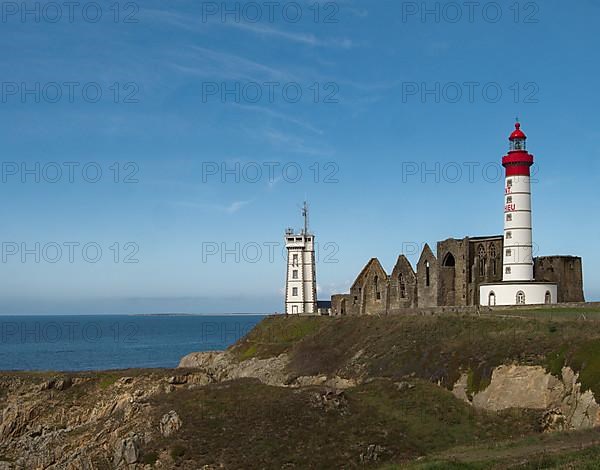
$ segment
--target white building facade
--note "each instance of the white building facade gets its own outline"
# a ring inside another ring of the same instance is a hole
[[[503,158],[502,163],[505,169],[503,282],[498,284],[481,284],[480,289],[480,304],[489,306],[550,304],[557,303],[557,284],[534,282],[534,271],[532,225],[531,183],[530,169],[534,162],[534,157],[527,151],[526,136],[520,128],[520,123],[516,122],[515,130],[509,138],[510,144],[509,153]]]

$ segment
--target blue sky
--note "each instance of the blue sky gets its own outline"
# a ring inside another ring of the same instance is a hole
[[[503,184],[497,173],[515,117],[519,116],[538,166],[533,191],[535,241],[538,254],[569,254],[583,256],[587,300],[600,300],[599,158],[600,152],[597,27],[600,16],[600,1],[556,2],[500,2],[501,12],[484,2],[472,11],[461,2],[423,2],[434,14],[421,11],[422,2],[348,1],[283,3],[271,11],[265,3],[226,3],[230,13],[222,17],[223,3],[182,1],[118,4],[118,22],[112,2],[102,3],[102,18],[92,23],[98,11],[76,9],[71,20],[65,7],[60,18],[49,6],[38,15],[3,10],[0,103],[2,154],[2,266],[0,270],[0,313],[280,312],[285,269],[281,240],[286,227],[301,225],[299,206],[306,197],[311,204],[311,225],[320,243],[318,271],[319,297],[345,291],[368,259],[377,256],[389,271],[402,251],[415,263],[421,245],[450,237],[489,235],[502,233]]]

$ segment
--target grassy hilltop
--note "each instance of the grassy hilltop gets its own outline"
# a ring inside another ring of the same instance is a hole
[[[410,376],[437,383],[450,390],[462,372],[469,371],[469,388],[474,392],[486,387],[495,366],[510,363],[544,365],[548,371],[557,375],[565,364],[579,372],[582,383],[600,397],[600,311],[561,311],[525,310],[514,312],[505,312],[497,316],[404,316],[381,318],[369,317],[336,318],[298,317],[294,318],[270,317],[264,320],[244,338],[231,348],[238,359],[267,358],[284,352],[291,356],[290,370],[299,376],[327,374],[343,371],[345,376],[385,377],[395,380]]]
[[[40,460],[40,468],[52,462],[76,462],[74,468],[82,468],[84,455],[94,468],[208,468],[366,468],[473,469],[496,468],[596,468],[600,455],[600,430],[541,433],[541,411],[508,409],[500,412],[481,411],[457,398],[449,391],[462,374],[468,374],[468,394],[487,388],[494,367],[503,364],[541,365],[556,375],[565,364],[579,372],[583,387],[600,395],[600,312],[560,311],[547,316],[538,311],[503,312],[502,316],[430,316],[338,318],[268,317],[228,351],[234,362],[244,365],[286,354],[290,381],[307,377],[341,377],[357,385],[342,389],[330,385],[270,386],[250,378],[223,380],[191,369],[122,371],[68,374],[5,373],[0,375],[0,399],[5,410],[0,427],[0,468],[16,468],[25,451],[50,454]],[[182,425],[170,435],[158,431],[160,422],[172,409],[179,417]],[[134,461],[127,467],[114,448],[124,449],[133,447]],[[37,462],[27,461],[30,469]]]

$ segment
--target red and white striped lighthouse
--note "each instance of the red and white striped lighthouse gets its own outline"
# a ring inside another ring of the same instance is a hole
[[[527,150],[526,142],[528,138],[520,128],[521,124],[517,121],[514,132],[509,136],[510,146],[509,154],[503,157],[502,162],[505,169],[505,195],[503,277],[503,281],[530,281],[534,280],[533,267],[532,244],[531,180],[530,169],[535,159]]]
[[[550,304],[557,303],[557,284],[534,280],[534,266],[532,242],[531,168],[535,159],[527,150],[527,139],[518,121],[509,139],[510,147],[508,154],[503,157],[502,162],[505,169],[503,269],[502,283],[481,283],[479,293],[481,305],[496,306]]]

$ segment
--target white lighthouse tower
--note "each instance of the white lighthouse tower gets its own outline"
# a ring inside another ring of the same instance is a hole
[[[501,161],[505,169],[504,214],[503,282],[499,284],[480,284],[480,304],[492,306],[499,305],[525,305],[557,303],[557,285],[552,283],[539,283],[534,281],[534,262],[533,258],[531,184],[530,169],[534,162],[534,157],[527,150],[527,137],[521,129],[521,124],[517,122],[514,130],[509,138],[510,144],[509,152]]]
[[[526,151],[526,135],[520,130],[521,125],[517,121],[514,131],[509,138],[510,144],[509,154],[503,158],[502,163],[506,170],[505,183],[503,277],[504,282],[517,281],[534,281],[533,269],[531,185],[530,168],[533,164],[533,156]]]
[[[309,232],[307,203],[305,202],[302,209],[302,213],[304,220],[304,228],[298,233],[294,233],[294,229],[287,229],[285,235],[287,254],[287,270],[285,294],[285,314],[316,314],[316,280],[315,257],[315,236]]]

